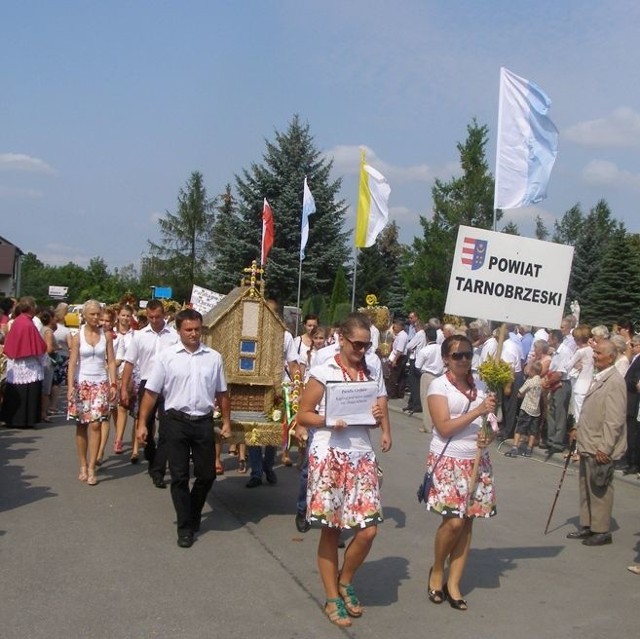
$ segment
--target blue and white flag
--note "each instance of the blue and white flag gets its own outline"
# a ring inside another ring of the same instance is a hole
[[[307,183],[307,178],[305,177],[304,182],[301,230],[300,261],[304,260],[305,256],[305,250],[309,234],[309,222],[308,217],[316,212],[315,202]]]
[[[551,99],[536,85],[501,66],[494,204],[494,209],[512,209],[537,203],[546,198],[549,179],[557,155],[558,131],[548,115]]]

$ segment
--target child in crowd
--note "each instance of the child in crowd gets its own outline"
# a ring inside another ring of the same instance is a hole
[[[523,399],[517,420],[513,445],[509,451],[504,454],[508,457],[516,457],[520,454],[526,457],[531,457],[535,440],[539,433],[540,405],[542,386],[542,381],[541,377],[542,365],[540,361],[533,361],[528,367],[528,378],[518,391],[518,396]],[[528,437],[527,445],[521,452],[519,448],[521,437]]]
[[[309,377],[309,371],[313,365],[318,351],[325,346],[328,335],[327,329],[322,326],[316,326],[310,330],[309,334],[311,341],[311,346],[303,355],[302,353],[298,356],[297,363],[299,364],[302,378],[305,384]]]

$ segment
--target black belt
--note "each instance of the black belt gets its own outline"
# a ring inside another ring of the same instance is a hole
[[[212,421],[213,417],[213,411],[203,415],[192,415],[188,413],[174,409],[169,409],[164,412],[171,417],[180,421],[189,422],[194,423],[192,422]]]

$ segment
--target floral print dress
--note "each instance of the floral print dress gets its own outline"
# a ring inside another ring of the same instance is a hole
[[[307,494],[307,519],[314,526],[324,526],[341,529],[362,528],[380,523],[383,519],[376,460],[369,434],[369,428],[364,426],[349,426],[343,429],[319,428],[315,430],[312,443],[308,454],[309,472]],[[313,368],[309,375],[325,386],[328,381],[344,381],[343,371],[334,358]],[[379,373],[376,377],[379,396],[386,396],[383,376]],[[318,413],[324,416],[324,397],[318,408]]]

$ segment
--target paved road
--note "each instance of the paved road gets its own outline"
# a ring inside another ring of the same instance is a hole
[[[369,558],[354,582],[367,611],[347,633],[329,624],[321,610],[323,597],[315,563],[316,531],[298,535],[293,522],[298,473],[295,468],[278,468],[279,485],[246,490],[246,477],[235,474],[230,458],[226,475],[216,482],[208,501],[201,534],[192,549],[178,549],[169,491],[153,488],[143,465],[130,466],[127,455],[109,457],[100,473],[100,484],[94,488],[78,482],[72,427],[62,420],[34,431],[0,429],[0,636],[4,638],[205,638],[212,637],[286,639],[352,636],[373,638],[437,636],[487,638],[600,638],[606,634],[624,638],[637,634],[640,578],[624,570],[629,563],[640,559],[640,481],[616,481],[614,545],[590,549],[564,538],[577,522],[577,482],[575,469],[569,471],[548,536],[542,533],[560,475],[560,465],[537,458],[511,460],[492,450],[498,485],[499,516],[476,523],[473,547],[463,587],[471,608],[465,613],[427,602],[425,584],[438,517],[424,512],[414,499],[429,437],[418,432],[419,419],[401,415],[399,402],[393,403],[394,448],[381,458],[385,473],[383,496],[386,517]]]

